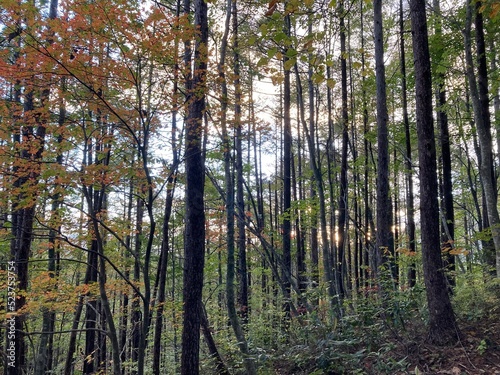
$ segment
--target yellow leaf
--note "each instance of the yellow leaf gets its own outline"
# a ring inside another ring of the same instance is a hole
[[[314,73],[312,77],[312,79],[315,84],[319,84],[323,82],[325,79],[323,75],[318,73]]]
[[[467,250],[462,248],[456,248],[449,251],[449,254],[454,255],[467,255],[471,252]]]
[[[492,19],[496,18],[496,17],[500,11],[500,2],[498,2],[493,4],[492,3],[491,9],[492,7],[490,14],[490,18]]]

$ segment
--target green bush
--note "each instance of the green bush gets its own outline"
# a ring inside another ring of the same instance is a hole
[[[487,277],[485,281],[481,275],[473,274],[467,274],[457,280],[457,286],[455,289],[453,299],[455,310],[460,318],[470,321],[477,321],[492,315],[500,313],[500,279]]]

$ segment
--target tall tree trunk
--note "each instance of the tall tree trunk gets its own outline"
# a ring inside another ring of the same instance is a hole
[[[22,90],[17,87],[23,87],[24,95],[23,112],[22,117],[14,113],[14,118],[18,123],[21,135],[16,134],[12,137],[18,149],[17,154],[18,160],[26,164],[14,166],[12,170],[13,174],[13,183],[17,196],[13,198],[12,207],[12,239],[10,245],[11,261],[16,269],[15,274],[17,281],[17,287],[20,292],[15,298],[15,310],[8,311],[13,313],[21,310],[26,304],[26,298],[24,292],[28,290],[29,282],[29,261],[33,236],[33,229],[35,220],[36,204],[20,206],[20,202],[26,199],[36,202],[38,194],[37,189],[28,189],[32,186],[36,187],[40,177],[40,167],[45,146],[46,124],[47,117],[45,113],[37,114],[33,97],[38,94],[29,83],[17,81],[17,86],[14,90],[14,103],[21,108]],[[26,373],[27,369],[27,346],[25,340],[25,328],[26,316],[23,312],[10,317],[9,327],[15,327],[16,333],[14,338],[8,340],[7,348],[14,346],[15,358],[6,365],[6,374],[10,375]],[[41,91],[41,109],[46,105],[50,94],[50,88]],[[19,57],[16,51],[14,59]],[[30,171],[27,175],[22,170]],[[27,197],[27,193],[33,196]]]
[[[167,190],[163,222],[162,239],[160,257],[160,263],[158,273],[158,292],[156,300],[157,309],[156,311],[155,328],[153,346],[155,348],[153,354],[153,371],[154,375],[160,375],[161,371],[160,366],[160,362],[162,350],[162,342],[161,338],[163,329],[163,324],[164,304],[166,300],[166,292],[167,270],[168,258],[171,247],[171,241],[170,222],[174,198],[175,187],[177,181],[176,177],[178,162],[177,139],[176,131],[177,127],[177,116],[178,110],[176,105],[172,111],[172,151],[173,157],[172,164],[172,168],[167,181]],[[178,64],[174,71],[175,76],[173,94],[177,96],[178,68]],[[179,15],[180,9],[180,5],[178,1],[177,11]],[[175,50],[178,51],[177,44]]]
[[[334,269],[336,269],[336,276],[335,274],[337,292],[341,300],[345,294],[342,272],[342,264],[344,260],[344,256],[346,243],[346,227],[348,204],[348,151],[349,143],[348,122],[349,118],[348,109],[347,63],[345,13],[344,0],[339,2],[340,33],[341,51],[341,111],[342,147],[340,185],[340,193],[338,203],[339,218],[338,219],[338,234],[337,253],[334,259],[335,262]]]
[[[290,70],[287,66],[288,58],[285,50],[283,64],[284,73],[283,96],[283,204],[282,211],[284,214],[282,230],[283,252],[283,272],[285,281],[284,309],[286,315],[289,316],[290,312],[291,286],[286,275],[291,275],[291,222],[290,218],[291,202],[291,164],[292,150],[291,115],[290,116],[291,100],[291,83]],[[284,32],[289,38],[291,34],[291,22],[290,15],[286,14],[284,21]]]
[[[448,292],[441,254],[440,241],[438,202],[438,193],[436,151],[432,113],[432,88],[430,58],[429,54],[425,0],[411,0],[410,4],[413,44],[413,53],[415,64],[415,72],[416,110],[420,174],[421,218],[421,235],[423,268],[429,314],[429,338],[431,342],[438,344],[448,344],[456,341],[459,337],[459,333]]]
[[[249,296],[249,280],[247,272],[246,235],[245,229],[246,225],[245,201],[244,192],[243,155],[242,143],[243,134],[242,130],[243,124],[241,119],[242,115],[241,105],[242,99],[242,92],[240,80],[240,63],[239,30],[237,0],[232,0],[232,7],[233,50],[233,65],[235,98],[234,109],[235,144],[236,148],[236,193],[237,215],[238,219],[237,223],[238,233],[237,243],[238,251],[238,276],[239,286],[237,300],[239,307],[242,324],[245,325],[248,323]]]
[[[467,2],[466,6],[467,12],[465,32],[464,32],[467,73],[474,116],[475,123],[480,147],[480,172],[487,212],[487,216],[492,235],[496,256],[496,275],[500,278],[500,218],[497,205],[497,200],[496,183],[494,175],[491,128],[491,123],[489,111],[486,60],[484,44],[484,34],[482,24],[482,16],[479,9],[480,3],[478,2],[476,8],[475,27],[476,25],[476,43],[478,59],[478,75],[477,82],[474,70],[474,66],[472,54],[471,29],[473,6]]]
[[[225,70],[227,43],[230,25],[231,13],[233,16],[233,29],[235,26],[237,11],[235,1],[228,0],[226,3],[226,9],[225,26],[220,53],[220,60],[218,64],[218,71],[221,84],[221,117],[220,121],[222,130],[222,138],[224,153],[224,163],[226,195],[226,227],[227,233],[226,237],[227,255],[226,289],[227,308],[229,320],[234,332],[241,353],[244,359],[245,368],[248,374],[256,374],[255,366],[253,361],[250,357],[249,349],[242,325],[238,316],[235,301],[235,272],[236,268],[235,251],[235,198],[234,177],[232,172],[231,151],[231,138],[227,126],[228,91]],[[236,137],[240,136],[239,147],[241,167],[242,167],[241,152],[241,123],[238,118],[235,122],[235,127],[239,127],[236,131]],[[241,108],[235,109],[235,116],[241,116]],[[238,228],[240,231],[239,222],[243,219],[238,213]],[[238,101],[241,94],[236,94],[235,100]],[[239,90],[239,83],[235,83],[236,90]],[[233,47],[237,50],[237,40]],[[241,189],[243,190],[243,181],[241,181]],[[243,232],[245,223],[243,220]],[[239,247],[242,244],[238,242]],[[237,241],[241,241],[240,237]],[[240,68],[235,68],[236,71]]]
[[[47,372],[51,372],[53,368],[53,344],[56,316],[55,312],[47,309],[43,311],[42,334],[40,338],[39,351],[36,357],[34,375],[42,375]],[[63,199],[59,190],[61,188],[60,184],[55,184],[54,188],[55,192],[51,197],[52,201],[50,225],[48,241],[49,245],[48,250],[48,265],[47,269],[51,278],[58,278],[58,264],[59,253],[56,238],[61,227],[59,211],[61,207]],[[61,97],[59,105],[59,111],[58,124],[61,129],[64,125],[66,120],[66,110],[64,101]],[[57,149],[56,163],[59,167],[63,165],[63,154],[60,148]],[[63,138],[60,134],[57,138],[57,145],[62,146]],[[52,9],[58,5],[56,0],[51,3],[51,13],[57,11]],[[64,78],[61,83],[63,93],[66,90]]]
[[[140,297],[137,290],[133,296],[131,311],[131,359],[134,363],[138,363],[139,353],[139,349],[142,331],[142,315],[147,313],[146,311],[142,312],[140,305]],[[136,212],[135,235],[135,240],[133,253],[134,255],[134,266],[133,279],[135,283],[139,283],[141,274],[141,267],[142,251],[143,227],[144,207],[144,203],[141,197],[136,198]],[[131,374],[137,374],[139,370],[133,370]],[[145,187],[141,184],[138,190],[142,190]]]
[[[374,0],[374,31],[376,74],[377,102],[377,142],[378,146],[377,183],[377,219],[376,248],[374,249],[372,270],[377,278],[379,274],[379,269],[387,259],[389,253],[393,254],[393,250],[394,246],[392,234],[392,208],[391,199],[389,193],[390,189],[389,184],[389,157],[388,116],[385,75],[384,54],[383,24],[382,11],[382,0]]]
[[[410,126],[408,111],[407,88],[406,60],[405,39],[405,32],[403,10],[403,0],[400,0],[399,7],[399,21],[400,43],[400,61],[401,77],[402,106],[405,135],[405,172],[407,184],[406,203],[407,226],[408,244],[409,255],[412,256],[416,253],[416,234],[414,196],[412,149]],[[416,266],[414,262],[411,262],[408,271],[408,286],[411,287],[415,286],[416,280]]]
[[[364,269],[362,277],[366,286],[368,285],[369,275],[369,255],[372,251],[371,247],[371,237],[374,233],[369,229],[372,218],[369,197],[369,163],[370,159],[369,155],[371,151],[371,144],[367,137],[369,129],[368,100],[366,86],[366,78],[364,74],[362,77],[362,99],[363,136],[363,147],[365,159],[364,162],[364,166],[363,201],[364,221],[363,225],[365,229],[364,242],[364,248],[362,253],[360,256],[360,262],[364,267]],[[363,72],[366,68],[365,48],[364,25],[364,3],[360,2],[361,12],[361,44],[363,51],[361,55],[361,61]]]
[[[56,316],[54,311],[43,310],[42,334],[40,340],[39,349],[35,364],[34,375],[41,375],[47,372],[52,372],[53,364],[53,340]],[[58,254],[56,239],[57,232],[60,227],[59,216],[59,209],[61,205],[61,195],[58,191],[52,196],[51,219],[51,229],[49,230],[48,267],[49,277],[53,278],[58,276],[56,266]],[[58,125],[62,128],[66,119],[66,111],[64,103],[64,99],[60,98]],[[58,0],[51,0],[49,8],[49,19],[53,20],[57,18],[57,12]],[[63,162],[63,158],[62,151],[57,150],[56,163],[60,166]],[[63,78],[61,82],[61,90],[65,92],[65,79]],[[57,139],[58,145],[62,143],[63,139],[60,134]],[[55,190],[59,189],[59,184],[56,184]],[[48,39],[51,44],[52,35]]]
[[[443,54],[444,50],[438,48],[434,63],[437,65],[435,74],[436,80],[436,98],[438,106],[437,111],[437,118],[439,126],[439,137],[441,149],[442,179],[442,208],[444,217],[443,224],[442,243],[446,243],[446,249],[452,249],[454,238],[455,221],[454,212],[453,193],[451,156],[450,139],[448,127],[448,116],[446,111],[447,97],[446,99],[445,75],[443,71]],[[434,11],[437,16],[434,22],[434,32],[439,44],[444,42],[442,36],[441,13],[439,0],[433,0],[433,5]],[[455,256],[449,253],[445,253],[445,264],[448,270],[447,277],[451,286],[454,286],[455,282],[454,272],[455,270]]]
[[[308,78],[309,106],[314,108],[309,113],[309,123],[306,122],[305,115],[305,108],[302,90],[302,84],[300,78],[298,64],[295,64],[296,85],[298,102],[300,110],[300,117],[303,127],[306,131],[306,135],[309,151],[310,166],[313,172],[315,186],[314,191],[318,193],[319,214],[321,237],[321,246],[323,259],[324,277],[327,287],[328,295],[331,301],[335,295],[335,281],[333,273],[333,268],[331,264],[330,243],[327,230],[328,230],[326,215],[326,200],[324,192],[323,177],[321,172],[317,155],[315,141],[314,104],[314,94],[312,78],[312,66],[308,70]]]
[[[120,357],[122,362],[123,363],[129,359],[128,352],[128,345],[127,347],[129,332],[128,326],[130,313],[129,298],[128,291],[123,293],[121,304],[122,314],[120,321],[120,347],[121,353]],[[134,190],[134,180],[130,178],[128,196],[125,198],[127,203],[124,214],[127,224],[127,234],[125,238],[124,258],[128,261],[130,260],[131,252],[130,253],[132,236],[131,237],[132,227],[132,214]],[[129,279],[130,275],[129,266],[124,271],[125,278]],[[135,155],[135,151],[133,154],[131,163],[134,163]],[[123,370],[123,374],[125,374],[125,367]]]
[[[207,3],[203,0],[195,0],[195,6],[194,23],[199,33],[195,46],[194,54],[193,69],[187,83],[187,110],[185,144],[186,149],[185,154],[186,169],[185,230],[183,284],[183,299],[184,303],[183,316],[181,370],[181,375],[199,375],[199,349],[203,283],[205,246],[204,180],[204,161],[202,153],[203,116],[205,105],[205,93],[206,87],[205,78],[207,66],[208,40]]]

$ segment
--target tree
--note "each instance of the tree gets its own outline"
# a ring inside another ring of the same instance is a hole
[[[423,269],[429,315],[429,338],[431,342],[438,344],[447,344],[458,340],[459,333],[448,292],[441,254],[439,226],[438,193],[436,151],[433,120],[432,115],[432,88],[430,58],[428,45],[427,20],[424,0],[411,0],[410,5],[414,60],[415,64],[415,81],[416,109],[419,157],[421,233]]]
[[[474,115],[474,119],[478,137],[480,149],[480,173],[484,194],[487,216],[495,249],[496,259],[496,275],[500,278],[500,216],[498,211],[497,202],[496,182],[494,174],[490,113],[489,108],[487,68],[482,14],[480,10],[481,4],[477,2],[473,11],[473,5],[468,2],[466,4],[466,26],[464,32],[464,36],[467,76]],[[478,55],[477,78],[474,70],[474,64],[472,54],[471,27],[472,18],[475,14],[476,37],[477,57]]]
[[[386,99],[386,91],[384,53],[383,22],[382,13],[382,0],[375,0],[373,5],[374,9],[374,28],[375,48],[377,95],[377,144],[378,148],[377,183],[377,221],[376,248],[374,251],[372,268],[375,276],[379,275],[379,269],[388,253],[393,254],[392,223],[392,209],[391,200],[389,194],[389,154],[388,115]]]
[[[405,136],[405,171],[408,188],[406,196],[407,200],[407,224],[408,246],[409,254],[414,255],[416,251],[415,231],[416,231],[415,219],[414,194],[412,144],[411,139],[410,124],[408,112],[407,85],[406,62],[405,39],[404,35],[405,33],[403,5],[403,0],[400,0],[399,7],[399,27],[400,49],[401,90],[402,94],[402,107]],[[408,285],[411,287],[415,286],[416,280],[416,270],[413,261],[408,269]]]
[[[182,375],[194,375],[199,374],[199,350],[200,330],[202,311],[202,299],[205,247],[204,162],[202,152],[203,116],[205,105],[206,75],[208,47],[208,34],[207,3],[203,0],[196,0],[194,6],[194,24],[199,33],[196,39],[193,57],[193,68],[186,82],[187,90],[187,108],[185,145],[186,149],[185,154],[186,165],[185,232],[183,286],[183,299],[184,303],[183,316],[181,371]]]
[[[447,244],[446,248],[452,250],[455,237],[455,221],[453,197],[451,150],[448,120],[448,115],[446,110],[447,100],[447,93],[445,83],[446,75],[445,77],[446,63],[443,54],[443,49],[439,47],[443,42],[441,13],[439,0],[433,0],[433,9],[436,16],[434,22],[434,37],[438,47],[432,60],[434,65],[433,68],[436,86],[437,118],[439,129],[439,136],[441,153],[440,158],[442,168],[442,182],[440,188],[442,199],[441,208],[442,206],[442,243]],[[447,273],[448,281],[452,287],[455,283],[455,279],[454,275],[455,267],[455,256],[448,251],[444,258],[449,272]]]

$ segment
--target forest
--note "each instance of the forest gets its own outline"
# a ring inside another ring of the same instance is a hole
[[[492,0],[4,0],[0,1],[0,367],[4,374],[220,375],[423,374],[500,374],[500,221],[498,195],[500,168],[500,1]]]

